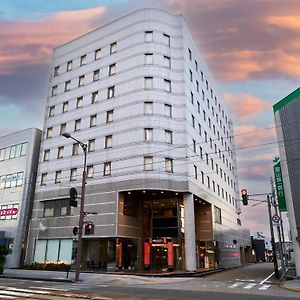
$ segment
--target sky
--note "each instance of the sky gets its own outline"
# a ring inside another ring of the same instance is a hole
[[[53,48],[129,13],[137,9],[149,7],[163,9],[171,13],[183,15],[206,62],[233,115],[240,187],[247,189],[249,194],[269,192],[273,158],[278,155],[277,141],[272,106],[299,86],[300,67],[300,0],[294,0],[208,0],[53,0],[49,1],[39,0],[0,0],[0,136],[16,131],[32,127],[42,128],[50,72],[49,67]],[[243,208],[243,224],[251,229],[252,233],[261,232],[265,235],[269,236],[269,228],[266,203],[252,206],[255,202],[251,201],[249,205]]]

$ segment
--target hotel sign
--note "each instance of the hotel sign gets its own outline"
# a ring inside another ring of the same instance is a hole
[[[279,157],[275,157],[273,161],[274,165],[273,165],[275,181],[277,195],[279,211],[287,211],[285,196],[284,190],[284,186],[283,181],[281,168],[280,159]]]

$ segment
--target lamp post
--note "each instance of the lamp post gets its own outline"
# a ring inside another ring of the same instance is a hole
[[[88,145],[80,141],[73,137],[68,133],[63,133],[65,134],[61,134],[66,138],[70,138],[77,142],[81,147],[84,153],[84,163],[82,179],[82,180],[81,201],[80,206],[78,236],[78,242],[76,259],[75,268],[75,281],[79,281],[80,271],[81,252],[82,250],[82,239],[84,220],[84,207],[85,195],[86,175],[86,165],[87,149]]]

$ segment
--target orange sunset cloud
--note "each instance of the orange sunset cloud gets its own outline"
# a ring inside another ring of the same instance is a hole
[[[267,102],[263,100],[248,94],[237,94],[225,93],[224,95],[224,99],[230,108],[231,110],[237,118],[242,121],[248,121],[256,117],[257,115],[258,114],[268,110],[270,111],[272,107],[271,103]]]
[[[13,72],[15,68],[23,63],[38,64],[44,64],[49,62],[51,56],[52,48],[62,43],[72,39],[93,29],[92,21],[101,16],[106,11],[106,7],[98,7],[98,8],[75,11],[59,12],[40,20],[24,21],[2,21],[0,28],[1,41],[0,50],[0,74],[8,74]]]

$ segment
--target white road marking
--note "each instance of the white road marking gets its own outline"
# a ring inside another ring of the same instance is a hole
[[[5,290],[1,290],[0,293],[0,298],[3,295],[15,296],[22,297],[32,297],[33,295],[33,294],[21,292],[17,292]]]
[[[242,282],[239,282],[235,283],[228,287],[231,288],[235,288],[243,284]]]
[[[8,287],[6,290],[18,292],[32,293],[39,294],[48,294],[48,292],[44,291],[35,290],[29,289],[21,289],[12,287]]]
[[[262,285],[259,289],[260,290],[266,290],[272,285],[264,285],[266,284]]]
[[[262,280],[259,284],[262,285],[263,284],[275,274],[275,272],[272,272],[269,276]],[[280,267],[277,269],[279,270],[282,268]]]
[[[39,289],[53,291],[68,291],[68,289],[59,288],[45,287],[38,287],[30,286],[30,288],[35,289]],[[42,293],[48,293],[45,291],[46,292],[42,291],[39,291]]]
[[[256,284],[257,283],[250,283],[243,288],[245,289],[249,289],[253,288]]]
[[[16,298],[12,296],[2,295],[1,294],[0,299],[14,299]]]

